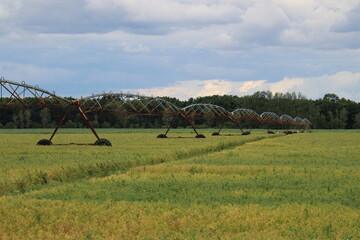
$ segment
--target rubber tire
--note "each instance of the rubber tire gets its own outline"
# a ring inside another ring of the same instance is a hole
[[[196,138],[204,138],[206,137],[202,134],[199,134],[194,137]]]
[[[271,134],[276,134],[272,131],[269,131],[266,133]]]
[[[250,135],[250,132],[246,131],[247,132],[244,132],[240,135]]]
[[[219,132],[216,132],[212,133],[212,136],[219,136],[221,134]]]
[[[169,138],[164,134],[160,134],[156,137],[159,138]]]
[[[96,146],[112,146],[111,142],[109,140],[105,139],[99,139],[93,144]]]
[[[41,145],[46,146],[53,145],[53,144],[50,140],[46,139],[42,139],[38,141],[37,144],[37,145]]]

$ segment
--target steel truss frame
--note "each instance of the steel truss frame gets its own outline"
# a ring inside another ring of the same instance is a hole
[[[233,117],[240,123],[250,122],[250,124],[256,122],[261,122],[261,117],[253,110],[244,108],[240,108],[235,110],[232,112]],[[250,129],[247,131],[243,132],[243,135],[248,135],[250,134],[252,129],[252,125],[250,125]]]
[[[117,114],[127,116],[158,116],[173,115],[177,116],[179,113],[179,109],[173,104],[163,99],[128,93],[116,93],[108,92],[110,93],[105,93],[93,95],[75,100],[67,108],[62,118],[58,123],[50,140],[50,142],[67,116],[71,107],[74,106],[79,112],[85,121],[87,125],[91,130],[98,140],[95,143],[95,145],[112,145],[107,139],[100,139],[87,114],[93,112],[98,112],[101,114]]]
[[[64,121],[69,115],[71,108],[75,108],[97,139],[94,145],[105,145],[112,146],[109,140],[100,138],[87,115],[96,112],[103,114],[117,114],[127,116],[174,116],[164,135],[159,133],[158,138],[166,138],[169,131],[180,118],[184,118],[192,128],[196,134],[196,138],[204,138],[205,136],[197,132],[194,120],[199,119],[210,119],[219,120],[221,123],[220,129],[212,135],[220,135],[220,132],[227,121],[233,122],[241,131],[243,135],[249,134],[251,130],[246,132],[243,131],[242,124],[246,121],[259,122],[268,127],[268,132],[270,132],[269,125],[274,123],[283,125],[287,130],[292,126],[306,130],[310,130],[311,122],[306,118],[303,119],[299,117],[293,118],[288,115],[279,116],[272,112],[265,112],[259,115],[253,110],[241,108],[231,112],[220,106],[209,104],[193,104],[183,108],[179,108],[173,104],[163,99],[156,97],[143,96],[138,94],[124,93],[103,93],[80,98],[81,99],[71,100],[57,96],[54,92],[50,92],[35,86],[25,84],[25,82],[19,83],[7,80],[2,77],[0,80],[0,109],[25,109],[35,107],[41,107],[60,106],[64,111],[53,132],[50,139],[42,139],[37,143],[41,145],[51,145],[52,141],[58,130]],[[34,98],[36,101],[26,101],[26,98]]]
[[[178,115],[174,117],[172,122],[165,133],[166,134],[159,135],[159,137],[166,137],[170,129],[180,117],[183,117],[190,125],[196,134],[195,138],[205,138],[204,134],[199,134],[195,126],[194,120],[199,119],[209,119],[220,120],[221,123],[219,131],[212,134],[213,136],[220,135],[220,132],[226,122],[230,121],[236,124],[243,133],[243,131],[238,121],[234,117],[231,113],[224,108],[223,107],[211,104],[193,104],[180,109]]]
[[[5,109],[5,108],[14,109],[26,109],[32,107],[37,107],[60,106],[64,108],[72,101],[58,96],[54,92],[50,92],[40,88],[36,86],[25,84],[25,82],[19,83],[7,80],[2,77],[0,80],[0,108]],[[30,103],[24,101],[28,97],[33,97],[37,101]]]

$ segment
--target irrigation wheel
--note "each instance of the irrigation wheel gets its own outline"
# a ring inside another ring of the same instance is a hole
[[[204,138],[206,137],[202,134],[199,134],[194,137],[196,138]]]
[[[101,138],[102,139],[98,139],[94,144],[96,146],[112,146],[111,142],[109,140]]]
[[[159,138],[169,138],[164,134],[160,134],[156,137]]]
[[[42,139],[38,141],[37,144],[38,145],[53,145],[51,141],[47,139]]]

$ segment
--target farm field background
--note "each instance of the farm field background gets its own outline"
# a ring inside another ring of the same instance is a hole
[[[38,140],[49,137],[48,131],[18,131],[14,134],[8,131],[0,132],[0,168],[0,239],[24,238],[29,239],[360,239],[360,131],[317,131],[310,133],[287,135],[280,134],[268,135],[262,130],[248,136],[211,137],[212,130],[204,130],[207,139],[184,138],[176,139],[155,139],[160,130],[103,130],[100,135],[112,141],[114,147],[74,146],[34,146]],[[93,135],[75,130],[66,130],[54,138],[54,143],[83,142],[94,142]],[[191,130],[176,130],[169,134],[193,137]]]
[[[115,171],[124,171],[135,166],[147,164],[153,164],[187,158],[195,155],[223,149],[267,137],[272,137],[259,132],[247,138],[236,137],[232,138],[221,138],[211,137],[212,130],[203,131],[209,137],[204,140],[192,138],[196,135],[190,130],[181,130],[175,131],[168,136],[180,136],[184,138],[157,139],[156,136],[164,130],[157,129],[137,130],[129,129],[120,129],[116,130],[106,129],[100,131],[101,137],[111,140],[113,147],[78,146],[76,145],[36,147],[37,140],[50,137],[52,131],[45,129],[38,132],[25,129],[11,133],[7,130],[0,134],[0,144],[1,148],[0,157],[0,194],[5,194],[9,192],[24,192],[27,188],[38,184],[43,185],[53,181],[64,182],[94,176],[105,176]],[[73,143],[94,143],[96,139],[87,129],[64,129],[62,134],[57,134],[53,140],[54,144]],[[229,131],[233,133],[240,133],[238,130]]]

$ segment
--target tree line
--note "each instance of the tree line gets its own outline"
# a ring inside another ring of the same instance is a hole
[[[285,114],[295,117],[307,118],[313,123],[312,128],[323,129],[360,129],[360,103],[340,97],[332,93],[325,94],[323,98],[314,100],[308,99],[300,93],[273,93],[269,91],[258,91],[251,95],[241,97],[232,95],[217,95],[193,98],[183,101],[176,98],[164,97],[162,98],[181,108],[191,104],[204,103],[218,105],[230,111],[240,108],[246,108],[254,110],[259,114],[266,112],[273,112],[279,115]],[[22,109],[0,109],[0,128],[53,128],[62,116],[64,109],[59,107],[55,107]],[[145,116],[127,116],[116,114],[108,114],[90,113],[89,116],[95,128],[160,128],[167,127],[172,120],[171,116],[161,116],[157,117]],[[74,108],[61,126],[67,128],[80,128],[84,127],[84,121]],[[196,120],[195,124],[199,127],[215,127],[218,123],[214,120]],[[181,118],[173,127],[184,127],[188,126],[187,122]],[[225,127],[236,127],[231,123],[226,123]],[[24,101],[34,101],[30,97]]]

